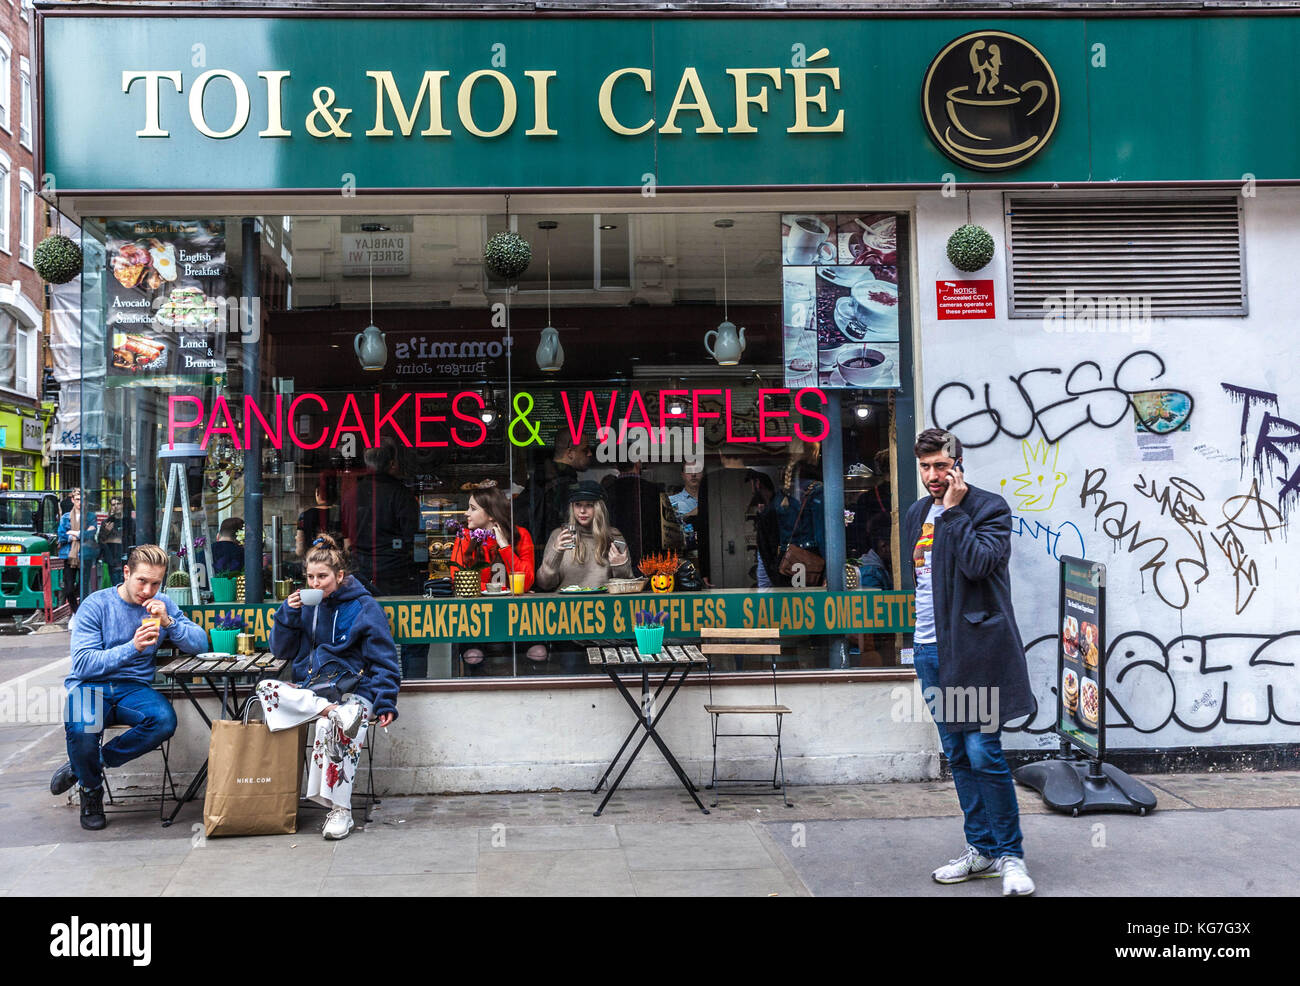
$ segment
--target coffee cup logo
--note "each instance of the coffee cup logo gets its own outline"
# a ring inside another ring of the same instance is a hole
[[[1046,146],[1056,127],[1060,106],[1059,89],[1055,75],[1043,55],[1025,40],[1005,32],[985,31],[968,34],[949,43],[930,64],[922,89],[922,110],[931,137],[948,158],[974,169],[992,171],[1010,169],[1026,162]]]

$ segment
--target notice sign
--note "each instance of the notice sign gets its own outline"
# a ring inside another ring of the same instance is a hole
[[[1060,626],[1057,686],[1057,734],[1097,760],[1104,756],[1104,733],[1105,575],[1105,565],[1064,555],[1060,560]]]
[[[941,280],[936,282],[937,306],[937,316],[939,320],[995,318],[994,293],[994,280],[984,280]]]

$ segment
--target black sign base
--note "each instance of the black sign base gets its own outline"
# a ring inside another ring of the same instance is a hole
[[[1156,806],[1157,798],[1148,788],[1111,764],[1085,760],[1050,759],[1025,765],[1013,772],[1015,780],[1038,791],[1050,808],[1077,816],[1084,812],[1133,812],[1143,816]]]

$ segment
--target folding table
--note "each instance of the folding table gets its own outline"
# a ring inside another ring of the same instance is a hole
[[[599,817],[648,739],[653,741],[699,809],[705,814],[709,813],[697,795],[698,788],[689,778],[658,732],[658,727],[668,707],[692,669],[706,664],[706,659],[697,646],[666,645],[658,655],[645,655],[633,646],[587,648],[589,664],[606,672],[636,717],[636,724],[632,727],[615,757],[592,792],[598,793],[607,780],[639,729],[644,733],[593,815]],[[641,678],[640,703],[630,693],[621,675],[638,672]],[[650,675],[652,671],[665,675],[652,696],[650,690]],[[659,698],[671,684],[671,689],[660,706]]]
[[[171,680],[181,689],[210,730],[212,721],[189,686],[188,678],[201,677],[213,695],[221,703],[218,718],[240,718],[242,710],[237,679],[251,675],[255,677],[244,702],[251,700],[256,681],[266,677],[277,678],[288,662],[273,658],[267,651],[251,655],[235,655],[222,659],[204,659],[188,656],[176,659],[159,669],[158,673]],[[207,777],[208,763],[206,759],[169,816],[161,821],[164,827],[170,826],[185,804],[193,800]]]

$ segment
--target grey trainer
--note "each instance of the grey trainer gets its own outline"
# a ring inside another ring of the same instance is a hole
[[[933,871],[932,878],[937,882],[943,884],[956,884],[970,879],[991,878],[1001,875],[994,859],[984,856],[972,846],[967,845],[961,855],[947,864]]]

